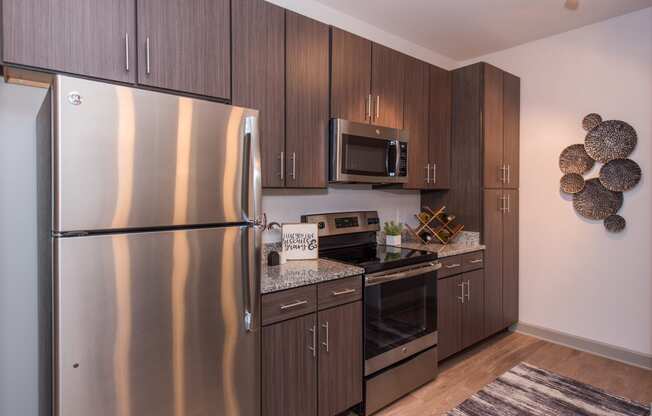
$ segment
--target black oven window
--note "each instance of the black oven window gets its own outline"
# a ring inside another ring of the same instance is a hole
[[[436,279],[430,274],[393,281],[365,288],[365,310],[366,318],[365,329],[366,333],[365,344],[365,360],[378,355],[436,331]]]
[[[344,134],[342,141],[342,169],[343,173],[349,174],[375,176],[387,176],[388,149],[389,141]]]

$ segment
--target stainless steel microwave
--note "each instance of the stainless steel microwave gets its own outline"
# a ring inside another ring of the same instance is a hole
[[[352,122],[340,119],[332,119],[330,127],[330,182],[361,183],[407,183],[408,167],[408,131]]]

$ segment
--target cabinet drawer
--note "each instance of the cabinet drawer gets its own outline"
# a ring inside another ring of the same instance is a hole
[[[322,309],[339,305],[355,301],[362,298],[362,280],[361,276],[356,276],[354,277],[341,279],[323,283],[318,285],[318,303],[319,309]]]
[[[477,252],[470,253],[462,255],[462,260],[464,271],[469,271],[484,268],[483,254],[482,250]]]
[[[463,260],[461,255],[457,255],[446,258],[440,259],[442,266],[438,273],[438,278],[442,278],[464,272],[464,265]]]
[[[317,308],[317,292],[315,284],[308,286],[262,295],[262,324],[266,325],[310,313],[315,312]]]

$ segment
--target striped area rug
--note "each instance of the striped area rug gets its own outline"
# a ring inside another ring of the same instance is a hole
[[[650,406],[634,402],[624,398],[612,395],[594,387],[530,365],[522,363],[507,372],[449,412],[447,416],[476,416],[557,415],[617,416],[650,415]]]

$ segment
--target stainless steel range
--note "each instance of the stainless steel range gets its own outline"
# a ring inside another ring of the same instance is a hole
[[[364,294],[365,314],[364,334],[365,374],[365,414],[371,414],[419,386],[435,378],[437,369],[437,307],[436,303],[437,271],[441,266],[435,253],[376,244],[376,234],[380,227],[377,211],[354,212],[309,215],[301,217],[303,222],[318,223],[320,256],[363,267],[366,273]]]

